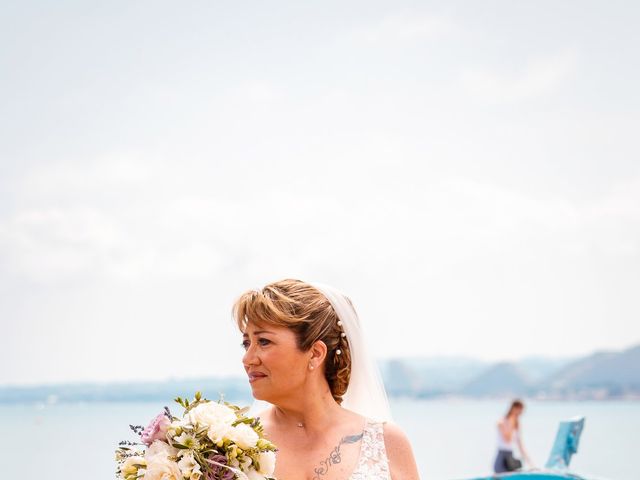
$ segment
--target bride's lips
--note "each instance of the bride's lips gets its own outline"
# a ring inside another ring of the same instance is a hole
[[[254,382],[266,377],[267,375],[263,373],[259,372],[250,372],[249,374],[248,372],[249,381],[250,383],[254,383]]]

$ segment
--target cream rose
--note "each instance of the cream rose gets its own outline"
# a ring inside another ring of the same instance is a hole
[[[177,464],[173,461],[161,455],[157,455],[148,460],[146,472],[144,476],[144,480],[183,480],[183,476]]]
[[[244,450],[246,449],[255,447],[257,442],[259,438],[258,434],[249,426],[241,422],[240,424],[230,429],[227,434],[227,438],[233,442],[239,447]]]
[[[177,449],[160,440],[156,440],[148,447],[145,453],[144,458],[149,461],[156,457],[161,457],[166,458],[170,456],[175,456],[179,453]]]
[[[255,470],[251,469],[245,473],[248,480],[266,480],[266,477]]]
[[[261,452],[258,457],[258,461],[260,466],[259,473],[268,477],[272,477],[275,469],[276,461],[276,456],[275,452],[271,451]]]
[[[201,426],[208,427],[224,425],[230,426],[237,418],[234,410],[225,405],[214,402],[207,402],[198,405],[188,413],[191,424],[197,424]]]
[[[229,432],[234,428],[230,425],[225,424],[211,425],[207,431],[207,435],[212,442],[218,446],[222,445],[223,440],[228,437]]]

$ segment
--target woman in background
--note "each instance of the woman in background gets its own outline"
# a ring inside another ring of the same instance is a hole
[[[516,447],[527,464],[532,464],[522,444],[521,433],[519,419],[524,410],[524,403],[520,400],[516,399],[512,403],[505,417],[498,422],[498,436],[497,453],[494,465],[494,469],[495,473],[500,473],[514,471],[522,468],[522,461],[514,457],[514,447]]]

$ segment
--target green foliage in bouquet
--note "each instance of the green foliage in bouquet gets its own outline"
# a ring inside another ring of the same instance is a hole
[[[173,416],[167,406],[146,428],[131,425],[132,430],[140,436],[140,442],[122,441],[116,451],[117,478],[123,480],[271,480],[275,466],[276,446],[264,437],[264,431],[259,419],[247,416],[248,408],[244,408],[222,401],[214,402],[203,398],[200,392],[196,392],[193,400],[177,397],[174,401],[185,409],[181,418]]]

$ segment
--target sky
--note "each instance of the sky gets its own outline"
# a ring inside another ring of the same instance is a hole
[[[640,344],[640,108],[639,3],[628,1],[441,1],[261,2],[61,1],[4,2],[0,25],[0,384],[160,379],[242,374],[240,339],[230,315],[232,303],[243,292],[286,277],[333,284],[352,297],[378,357],[461,356],[500,361],[535,356],[567,357]]]

